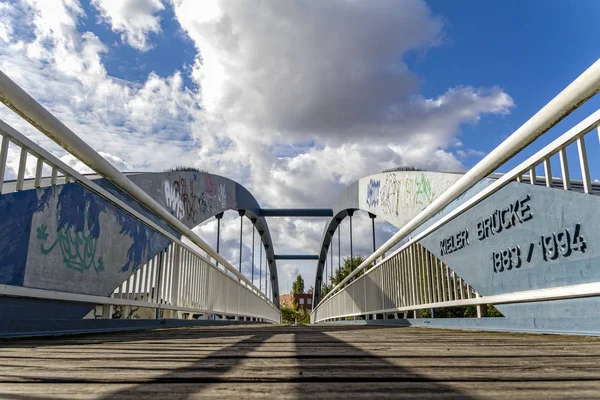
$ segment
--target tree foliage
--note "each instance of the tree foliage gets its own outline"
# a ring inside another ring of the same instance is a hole
[[[291,306],[283,305],[280,308],[282,320],[282,323],[291,324],[297,323],[300,324],[310,324],[310,315],[303,307],[299,307],[298,303],[294,299]]]
[[[463,306],[444,308],[435,308],[435,318],[477,318],[477,309],[474,305],[472,306]],[[487,317],[503,317],[502,313],[496,309],[493,305],[489,304],[487,306]],[[431,318],[431,309],[425,309],[421,311],[421,318]]]
[[[292,294],[304,294],[304,281],[301,275],[299,274],[294,281],[292,285]]]
[[[352,258],[348,257],[344,258],[342,268],[335,269],[332,277],[329,277],[329,282],[324,285],[321,291],[321,298],[327,295],[332,289],[349,275],[353,271],[364,261],[364,257],[361,255],[357,255]],[[362,270],[350,280],[350,282],[362,275],[365,272]]]

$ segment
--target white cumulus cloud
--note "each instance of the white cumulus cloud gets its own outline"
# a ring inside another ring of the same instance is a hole
[[[164,6],[160,0],[92,0],[92,3],[100,13],[104,21],[110,24],[113,31],[121,34],[121,39],[133,47],[141,51],[146,51],[151,47],[148,37],[151,33],[155,34],[161,32],[160,18],[156,14],[164,9]]]
[[[152,47],[151,36],[162,32],[160,12],[172,6],[175,17],[196,48],[195,62],[163,77],[153,72],[133,83],[109,75],[102,61],[112,43],[105,43],[81,23],[86,14],[79,0],[27,0],[0,4],[0,68],[120,170],[159,171],[183,164],[235,179],[250,190],[264,207],[329,207],[346,186],[362,176],[404,164],[434,170],[461,170],[463,157],[481,154],[460,142],[461,124],[476,124],[485,116],[507,114],[515,103],[499,86],[475,87],[461,81],[428,98],[419,89],[423,78],[412,71],[404,60],[410,52],[430,53],[443,44],[446,27],[422,0],[360,2],[347,0],[314,1],[304,0],[285,1],[151,0],[90,0],[101,16],[99,23],[106,24],[128,44],[142,52]],[[276,253],[317,254],[324,225],[324,220],[269,219]],[[0,117],[82,172],[88,168],[4,107],[0,107]],[[234,216],[223,230],[222,253],[237,266],[239,226]],[[371,250],[370,221],[363,216],[355,218],[355,255]],[[299,269],[309,287],[314,281],[314,263],[280,263],[287,277]],[[394,232],[388,225],[378,224],[377,232],[379,244]],[[207,240],[214,236],[216,224],[211,222],[197,229]],[[12,151],[7,176],[14,177],[18,154]],[[250,271],[249,251],[243,247],[243,269]],[[186,73],[198,86],[185,87]]]

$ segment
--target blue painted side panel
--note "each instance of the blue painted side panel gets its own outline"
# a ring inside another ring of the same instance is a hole
[[[77,183],[69,184],[0,195],[0,284],[19,286],[105,296],[109,294],[142,265],[172,243],[169,239],[151,229],[116,206]],[[112,186],[115,194],[125,199],[123,194]]]
[[[600,197],[591,195],[513,182],[503,188],[422,240],[421,244],[439,258],[483,296],[595,282],[600,282],[600,238],[596,228],[600,223]],[[596,298],[580,299],[510,305],[498,305],[498,309],[507,317],[523,317],[552,318],[572,316],[597,316],[600,311],[600,299]]]
[[[65,302],[41,299],[0,297],[0,321],[5,320],[15,321],[18,320],[45,320],[58,319],[62,320],[71,319],[81,319],[95,306],[94,304]]]
[[[24,280],[32,217],[33,213],[44,209],[47,197],[52,192],[52,188],[45,188],[6,194],[0,196],[0,284],[22,286]],[[37,199],[40,193],[40,200]]]

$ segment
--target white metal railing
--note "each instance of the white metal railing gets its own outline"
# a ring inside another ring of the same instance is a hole
[[[106,305],[105,316],[111,317],[111,306],[135,306],[169,310],[180,313],[171,316],[211,313],[264,319],[273,322],[280,322],[280,312],[270,299],[194,233],[105,160],[0,71],[0,100],[30,122],[43,133],[52,138],[71,154],[111,181],[126,181],[128,184],[119,187],[167,222],[207,254],[202,255],[165,229],[155,223],[50,153],[0,119],[0,194],[75,181],[112,203],[143,223],[171,240],[173,244],[150,262],[140,268],[109,297],[51,291],[4,285],[0,285],[0,295],[56,299]],[[10,148],[19,153],[16,179],[4,180]],[[82,156],[93,153],[94,162],[90,163]],[[86,151],[74,151],[72,146],[81,147]],[[35,166],[33,172],[26,169],[33,162]],[[56,134],[50,136],[48,127]],[[140,274],[150,280],[144,281]],[[158,286],[164,286],[162,292]]]
[[[335,318],[384,313],[395,313],[412,311],[424,308],[431,308],[431,304],[476,298],[480,295],[448,267],[418,243],[413,243],[393,256],[386,259],[357,279],[348,284],[343,290],[339,291],[317,308],[313,314],[314,322]]]
[[[391,308],[353,308],[352,314],[344,302],[349,300],[341,294],[353,286],[355,291],[360,290],[360,280],[371,279],[369,275],[403,255],[406,251],[413,252],[419,241],[493,194],[512,181],[516,181],[593,194],[595,187],[590,176],[585,137],[600,126],[600,109],[507,173],[502,175],[491,184],[416,236],[387,257],[385,253],[403,240],[476,183],[503,165],[576,108],[600,90],[600,59],[479,163],[430,205],[403,227],[388,241],[364,261],[361,265],[331,290],[314,309],[311,318],[312,322],[364,314],[413,310],[428,308],[468,305],[499,304],[547,299],[571,298],[575,292],[580,297],[600,294],[600,284],[571,286],[550,290],[546,289],[471,299],[456,299],[452,301],[440,301],[428,303],[416,302],[407,305],[396,301]],[[567,154],[570,146],[577,146],[577,165],[581,172],[581,180],[575,181],[570,178],[573,163],[569,163]],[[367,291],[364,283],[364,297],[381,296],[394,298],[393,293]],[[559,178],[552,176],[552,162],[556,158],[562,172]],[[415,282],[403,282],[412,290]],[[543,168],[543,174],[537,174],[537,168]],[[434,281],[433,292],[441,288],[436,286]],[[418,265],[405,268],[419,268]],[[365,275],[357,276],[366,270]]]
[[[279,312],[274,306],[264,307],[265,300],[243,286],[237,280],[212,264],[205,258],[176,243],[157,255],[149,262],[140,268],[115,290],[113,298],[126,300],[118,305],[128,306],[150,307],[160,310],[159,313],[165,316],[165,311],[170,312],[166,316],[175,317],[197,314],[212,314],[238,316],[248,316],[275,322],[279,322]],[[125,317],[131,317],[131,313],[126,313]]]

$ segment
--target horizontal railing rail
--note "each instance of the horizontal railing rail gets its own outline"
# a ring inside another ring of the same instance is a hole
[[[246,300],[239,303],[241,308],[254,303],[245,294],[253,296],[264,304],[265,310],[247,316],[256,317],[271,314],[268,320],[279,323],[279,311],[269,298],[193,232],[113,167],[107,168],[105,164],[110,164],[97,153],[93,165],[102,166],[95,172],[113,182],[125,179],[130,183],[126,187],[120,186],[125,192],[163,220],[206,253],[206,257],[201,254],[168,231],[122,201],[1,120],[0,121],[0,194],[71,182],[77,182],[108,201],[138,220],[171,240],[181,253],[187,254],[196,261],[194,265],[210,265],[211,271],[207,276],[226,276],[228,280],[217,278],[223,285],[230,285],[230,281],[245,291],[240,296]],[[93,150],[8,78],[0,71],[0,99],[39,129],[46,135],[48,131],[42,128],[48,124],[55,130],[62,129],[60,135],[67,137],[72,135],[76,137],[69,140],[73,143],[83,143],[88,149],[77,154],[68,150],[72,149],[61,141],[56,142],[79,160],[87,164],[79,155]],[[5,180],[9,151],[12,146],[19,155],[16,179]],[[24,296],[31,295],[32,290],[25,288],[6,287],[0,284],[0,295],[14,295],[19,289]],[[107,304],[128,300],[116,297],[109,300],[100,296],[91,296]],[[230,307],[226,312],[218,305],[218,313],[230,315],[241,315],[239,311]],[[50,300],[57,296],[75,298],[69,293],[63,295],[59,292],[45,291]],[[10,102],[11,94],[24,103],[25,111],[14,104],[24,105],[18,102]],[[27,166],[32,160],[35,164],[34,174],[27,174]],[[180,310],[182,306],[177,302],[167,305],[173,310]],[[201,313],[210,309],[199,307],[195,310]],[[213,290],[214,296],[220,296],[223,291]],[[197,286],[195,290],[207,290],[210,288]],[[193,267],[182,264],[183,271]],[[139,270],[127,282],[132,283]],[[100,170],[109,172],[109,176],[103,174]],[[7,87],[17,94],[6,91]],[[150,268],[147,264],[139,269]],[[234,275],[237,279],[233,279],[228,274]],[[155,301],[154,305],[163,304]],[[36,292],[36,298],[41,294]]]
[[[356,269],[330,291],[314,309],[312,315],[313,322],[318,322],[331,317],[321,312],[334,297],[367,276],[372,271],[383,266],[386,262],[400,254],[442,226],[471,208],[512,181],[526,182],[539,185],[541,180],[548,187],[556,188],[558,182],[563,190],[574,190],[567,153],[567,149],[571,144],[577,147],[579,165],[581,173],[581,182],[577,189],[589,194],[594,194],[597,186],[591,181],[587,155],[585,136],[600,126],[600,111],[597,111],[506,174],[498,175],[495,181],[419,234],[413,237],[396,251],[386,257],[386,252],[397,245],[476,183],[503,165],[576,108],[600,90],[600,60],[593,65],[492,152],[468,172],[429,206],[402,228],[389,240],[371,255]],[[553,177],[551,159],[558,156],[561,174],[558,179]],[[536,168],[544,168],[543,178],[537,174]],[[420,305],[413,304],[411,310],[420,309]],[[395,310],[402,309],[396,305]],[[336,315],[337,318],[347,315]],[[366,271],[365,275],[357,276]]]

